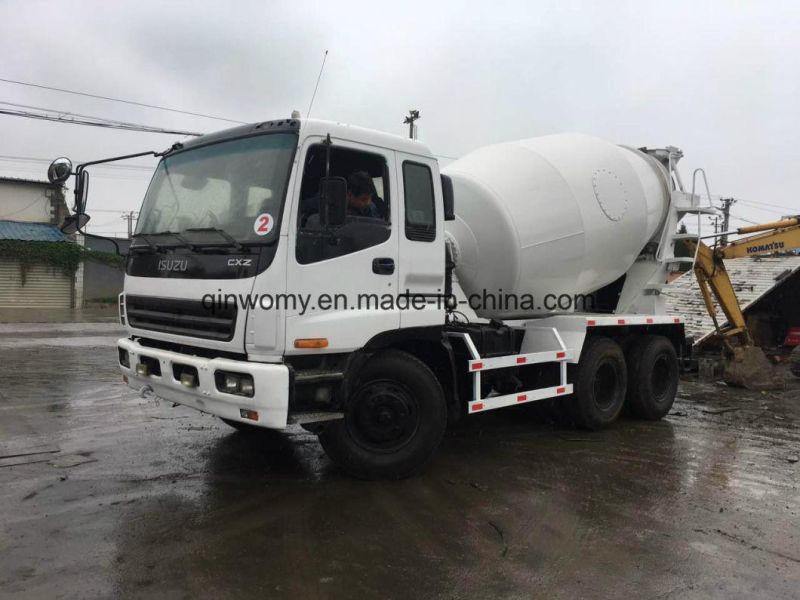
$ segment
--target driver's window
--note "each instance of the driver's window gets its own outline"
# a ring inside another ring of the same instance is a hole
[[[330,160],[328,164],[325,146],[320,144],[311,147],[306,156],[301,184],[296,252],[297,261],[301,264],[308,264],[349,254],[384,242],[390,238],[389,181],[386,157],[379,154],[334,146],[330,148]],[[320,181],[326,174],[326,162],[329,166],[329,175],[343,177],[347,182],[347,216],[344,224],[334,229],[326,228],[320,221]]]

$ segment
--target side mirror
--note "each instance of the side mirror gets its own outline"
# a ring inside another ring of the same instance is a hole
[[[89,181],[89,175],[87,171],[81,170],[76,179],[75,194],[75,205],[74,209],[77,214],[85,213],[86,201],[88,195]]]
[[[444,221],[451,221],[455,220],[454,203],[454,194],[452,180],[448,175],[441,175],[442,190],[443,194],[444,216]]]
[[[75,214],[66,216],[60,228],[61,231],[65,234],[70,235],[75,233],[86,225],[90,219],[90,216],[84,213],[77,213]]]
[[[319,194],[320,200],[320,222],[324,228],[334,228],[339,227],[345,223],[347,211],[347,183],[344,177],[322,177],[320,185],[320,190]]]
[[[72,173],[72,162],[67,158],[61,157],[54,160],[50,165],[47,172],[47,176],[50,183],[57,184],[62,184],[67,181],[67,180]]]

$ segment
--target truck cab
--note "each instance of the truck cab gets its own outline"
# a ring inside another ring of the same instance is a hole
[[[238,127],[187,142],[161,159],[145,197],[127,264],[124,292],[120,297],[120,315],[130,335],[119,342],[120,365],[131,386],[221,417],[232,424],[284,428],[292,415],[295,419],[336,417],[336,392],[345,378],[346,367],[364,347],[385,345],[400,329],[441,328],[445,320],[444,285],[445,273],[444,202],[438,163],[423,143],[366,129],[323,121],[288,119]],[[321,184],[324,180],[351,181],[358,177],[370,187],[369,210],[355,208],[351,192],[335,229],[325,224]],[[419,306],[414,310],[405,309],[414,300]]]

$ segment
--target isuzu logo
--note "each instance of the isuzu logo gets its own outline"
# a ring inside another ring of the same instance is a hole
[[[249,267],[252,263],[252,259],[246,258],[232,258],[227,260],[227,265],[233,267]]]
[[[188,260],[184,259],[183,260],[169,259],[162,259],[158,261],[158,271],[182,272],[188,270]]]

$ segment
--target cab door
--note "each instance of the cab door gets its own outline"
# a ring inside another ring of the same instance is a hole
[[[400,257],[399,282],[401,294],[406,295],[415,305],[401,312],[401,327],[417,327],[443,324],[445,316],[444,291],[445,266],[444,215],[442,190],[437,161],[431,158],[412,155],[397,152],[396,164],[400,203],[402,213],[397,220],[399,224],[399,251]]]
[[[399,274],[398,231],[398,209],[395,156],[391,150],[333,137],[329,159],[325,160],[323,138],[307,138],[301,151],[299,164],[304,172],[295,184],[287,260],[287,291],[308,304],[287,309],[286,336],[286,354],[309,353],[308,349],[296,348],[296,340],[325,339],[328,346],[317,350],[322,353],[353,351],[361,347],[377,334],[398,328],[400,324],[400,312],[391,300],[396,294]],[[341,228],[327,232],[319,230],[318,209],[319,178],[324,175],[326,162],[330,167],[330,175],[347,178],[355,172],[367,172],[374,183],[374,203],[380,214],[372,217],[350,216]]]

